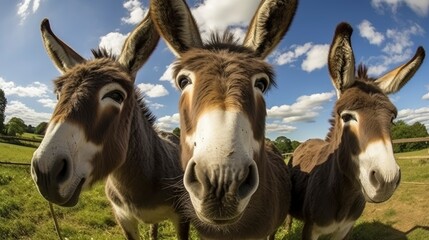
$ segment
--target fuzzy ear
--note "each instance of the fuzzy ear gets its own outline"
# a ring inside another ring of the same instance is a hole
[[[394,93],[400,90],[413,76],[422,64],[425,57],[425,52],[424,48],[420,46],[417,50],[414,56],[411,60],[404,64],[392,70],[376,80],[375,82],[382,90],[385,94],[389,94]]]
[[[297,0],[262,0],[251,22],[243,43],[243,45],[254,50],[259,57],[263,59],[267,57],[272,50],[277,46],[287,31],[292,22],[298,5]]]
[[[151,0],[150,7],[150,14],[160,34],[164,39],[169,47],[176,56],[178,56],[192,48],[201,48],[203,45],[198,27],[192,15],[188,6],[184,0]]]
[[[86,60],[82,57],[66,44],[57,37],[52,31],[50,27],[49,20],[45,18],[41,23],[41,28],[42,40],[46,50],[49,56],[58,70],[62,73],[64,73],[75,65],[81,63]]]
[[[148,59],[156,47],[160,37],[157,31],[149,14],[147,14],[140,24],[133,30],[127,38],[124,44],[120,55],[118,59],[119,63],[125,66],[133,77],[134,81],[138,70],[139,70]]]
[[[340,94],[346,89],[352,85],[355,81],[355,61],[351,44],[351,37],[353,30],[351,26],[347,23],[340,23],[337,27],[330,48],[328,59],[328,67],[331,77],[333,84],[337,91],[337,97],[339,98]]]

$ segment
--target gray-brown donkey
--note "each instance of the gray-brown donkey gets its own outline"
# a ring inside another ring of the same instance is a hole
[[[263,94],[274,84],[274,74],[271,66],[264,60],[282,39],[293,19],[297,6],[297,0],[262,0],[252,20],[243,44],[239,44],[232,34],[227,32],[222,36],[213,33],[211,41],[203,43],[197,25],[185,1],[181,0],[152,0],[150,14],[161,35],[178,58],[175,63],[173,76],[182,93],[179,105],[181,133],[181,162],[185,170],[184,183],[187,193],[183,198],[182,204],[188,208],[188,214],[201,237],[208,239],[263,239],[273,235],[288,213],[290,200],[290,178],[287,167],[280,153],[272,146],[265,143],[265,129],[266,107]]]
[[[96,59],[86,60],[54,35],[46,18],[42,23],[41,28],[43,41],[48,54],[62,75],[54,81],[58,100],[43,141],[34,154],[32,161],[32,176],[40,192],[48,201],[63,206],[74,206],[78,201],[81,191],[97,182],[107,178],[105,190],[116,218],[128,239],[139,239],[138,220],[153,224],[169,218],[174,224],[180,239],[188,239],[189,222],[180,216],[176,204],[176,193],[170,187],[184,175],[180,167],[178,141],[174,143],[158,132],[154,126],[154,118],[144,102],[140,93],[134,86],[135,77],[137,72],[148,58],[158,43],[159,36],[148,15],[131,33],[126,40],[120,56],[116,59],[102,50],[93,50]]]
[[[335,104],[331,129],[325,140],[317,139],[308,140],[296,149],[290,162],[292,182],[292,191],[291,216],[304,220],[304,227],[302,235],[303,240],[316,239],[321,235],[333,234],[332,239],[343,239],[348,237],[356,220],[361,216],[366,201],[377,203],[388,200],[392,196],[400,181],[400,171],[393,154],[390,129],[398,111],[386,95],[396,92],[408,82],[421,65],[425,55],[423,48],[419,47],[414,57],[408,62],[394,69],[378,79],[368,79],[365,66],[360,65],[356,77],[353,52],[351,44],[352,27],[348,24],[342,22],[337,27],[331,46],[328,59],[329,70],[334,87],[337,91],[338,99]]]

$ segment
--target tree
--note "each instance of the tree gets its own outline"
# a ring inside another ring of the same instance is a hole
[[[0,133],[2,133],[4,129],[5,126],[4,125],[5,116],[4,114],[7,102],[7,98],[6,100],[4,92],[1,88],[0,91]]]
[[[29,133],[34,133],[35,129],[36,128],[31,125],[28,125],[26,129],[26,132]]]
[[[293,140],[291,143],[292,150],[295,151],[295,150],[301,143],[299,141]]]
[[[13,136],[18,135],[22,135],[25,131],[27,127],[23,120],[19,118],[15,117],[14,117],[10,119],[7,125],[7,127],[6,131],[7,135]]]
[[[284,136],[280,136],[276,138],[274,142],[275,146],[279,149],[281,153],[289,153],[293,151],[293,149],[291,143],[292,143],[291,140]]]
[[[179,137],[180,137],[180,129],[181,128],[177,127],[173,130],[173,134],[174,134]]]
[[[43,122],[39,124],[35,127],[34,133],[36,134],[43,135],[44,135],[46,131],[48,124],[47,122]]]
[[[399,119],[391,129],[392,139],[413,138],[421,137],[425,137],[429,136],[426,126],[419,122],[409,125],[403,121]],[[423,149],[429,147],[429,144],[426,142],[416,142],[414,143],[410,143],[394,144],[393,147],[394,152],[404,152],[418,150]]]

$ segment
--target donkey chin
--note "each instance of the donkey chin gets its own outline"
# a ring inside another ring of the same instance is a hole
[[[237,197],[231,196],[226,196],[225,199],[220,201],[208,196],[205,200],[201,201],[197,200],[197,204],[194,204],[195,200],[192,200],[191,200],[195,210],[195,212],[199,220],[208,225],[220,226],[233,224],[240,220],[249,201],[250,200],[239,201]]]
[[[360,174],[359,178],[361,185],[361,190],[364,196],[366,201],[370,203],[379,203],[387,201],[392,196],[396,189],[399,185],[400,179],[400,170],[397,175],[390,181],[384,181],[378,180],[381,178],[376,176],[377,174],[373,172],[366,174],[365,173],[366,177],[362,177],[362,174]]]
[[[33,177],[38,187],[39,192],[44,198],[50,202],[58,205],[64,207],[71,207],[75,206],[78,202],[80,194],[84,186],[85,178],[75,178],[72,182],[68,183],[64,183],[65,186],[57,186],[60,188],[54,189],[43,186],[47,183],[44,181],[37,181],[37,177]],[[40,178],[40,173],[39,176]]]

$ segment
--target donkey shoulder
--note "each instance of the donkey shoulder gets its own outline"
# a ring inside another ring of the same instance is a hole
[[[329,143],[321,139],[309,139],[298,147],[294,152],[291,161],[292,167],[298,166],[301,171],[309,173],[312,171],[315,166],[319,165],[325,161],[326,161],[327,157],[321,155],[325,155],[325,151]]]

